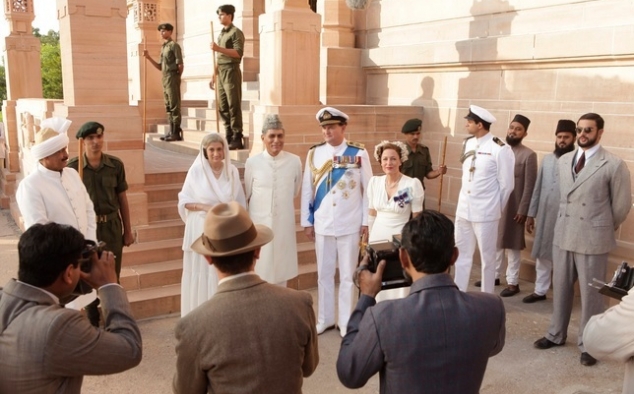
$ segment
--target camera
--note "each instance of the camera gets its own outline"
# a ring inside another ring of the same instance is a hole
[[[595,278],[593,279],[593,283],[601,285],[600,287],[589,284],[592,286],[599,289],[599,293],[620,300],[623,298],[634,285],[634,269],[629,266],[627,262],[623,261],[616,270],[610,282],[605,283]]]
[[[400,238],[400,234],[393,236],[392,242],[386,242],[372,243],[366,246],[366,251],[368,258],[368,268],[372,273],[376,272],[378,265],[381,260],[386,260],[386,265],[382,276],[381,285],[381,290],[398,288],[410,286],[412,283],[411,277],[404,272],[401,265],[399,257],[399,249],[401,245]]]
[[[89,240],[85,240],[85,246],[81,253],[79,261],[81,271],[88,273],[92,270],[92,256],[95,252],[98,258],[101,258],[102,253],[105,249],[106,244],[101,241],[97,243],[93,241]],[[75,297],[91,293],[93,289],[89,284],[80,279],[76,287],[72,293]]]

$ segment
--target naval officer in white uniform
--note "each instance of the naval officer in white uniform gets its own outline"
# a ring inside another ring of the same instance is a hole
[[[471,136],[465,140],[461,157],[463,172],[461,189],[456,212],[455,227],[455,238],[459,256],[455,264],[455,282],[461,291],[467,290],[475,250],[476,241],[480,251],[482,273],[482,292],[493,293],[495,276],[496,249],[499,219],[514,187],[514,169],[515,159],[511,148],[489,132],[490,126],[497,120],[490,112],[483,108],[471,104],[467,117],[466,130]]]
[[[348,321],[354,305],[355,293],[353,282],[353,276],[358,260],[360,235],[367,235],[368,200],[366,195],[367,185],[372,173],[369,157],[363,145],[346,141],[344,135],[349,116],[333,107],[325,107],[315,115],[321,127],[325,141],[312,147],[308,152],[302,184],[301,203],[301,224],[309,238],[315,241],[315,246],[318,270],[318,309],[317,330],[319,334],[334,327],[338,321],[341,337],[345,336]],[[340,285],[339,290],[338,319],[335,321],[335,287],[334,278],[338,261]]]

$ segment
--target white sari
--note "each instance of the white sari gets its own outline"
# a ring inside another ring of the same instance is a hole
[[[225,163],[221,176],[216,180],[209,163],[200,152],[188,172],[182,189],[178,196],[178,210],[181,218],[185,223],[185,228],[183,240],[183,269],[181,285],[181,318],[212,297],[216,291],[218,283],[218,278],[215,270],[203,256],[191,250],[190,245],[203,234],[206,211],[190,211],[185,208],[185,204],[202,204],[215,205],[219,203],[227,203],[231,201],[236,201],[246,208],[245,198],[238,171],[228,158],[229,154],[225,144]]]

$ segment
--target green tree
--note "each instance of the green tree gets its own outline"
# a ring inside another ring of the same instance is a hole
[[[0,100],[6,100],[7,98],[7,92],[6,81],[5,68],[4,64],[0,64]]]
[[[62,74],[60,43],[59,33],[52,30],[48,31],[47,35],[41,35],[39,28],[34,28],[33,31],[34,36],[39,38],[41,42],[41,63],[42,77],[43,97],[50,99],[63,99]]]

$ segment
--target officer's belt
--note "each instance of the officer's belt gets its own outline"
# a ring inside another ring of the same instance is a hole
[[[119,218],[119,213],[120,212],[116,211],[109,214],[101,215],[96,215],[96,223],[105,223],[111,220],[113,220]]]

